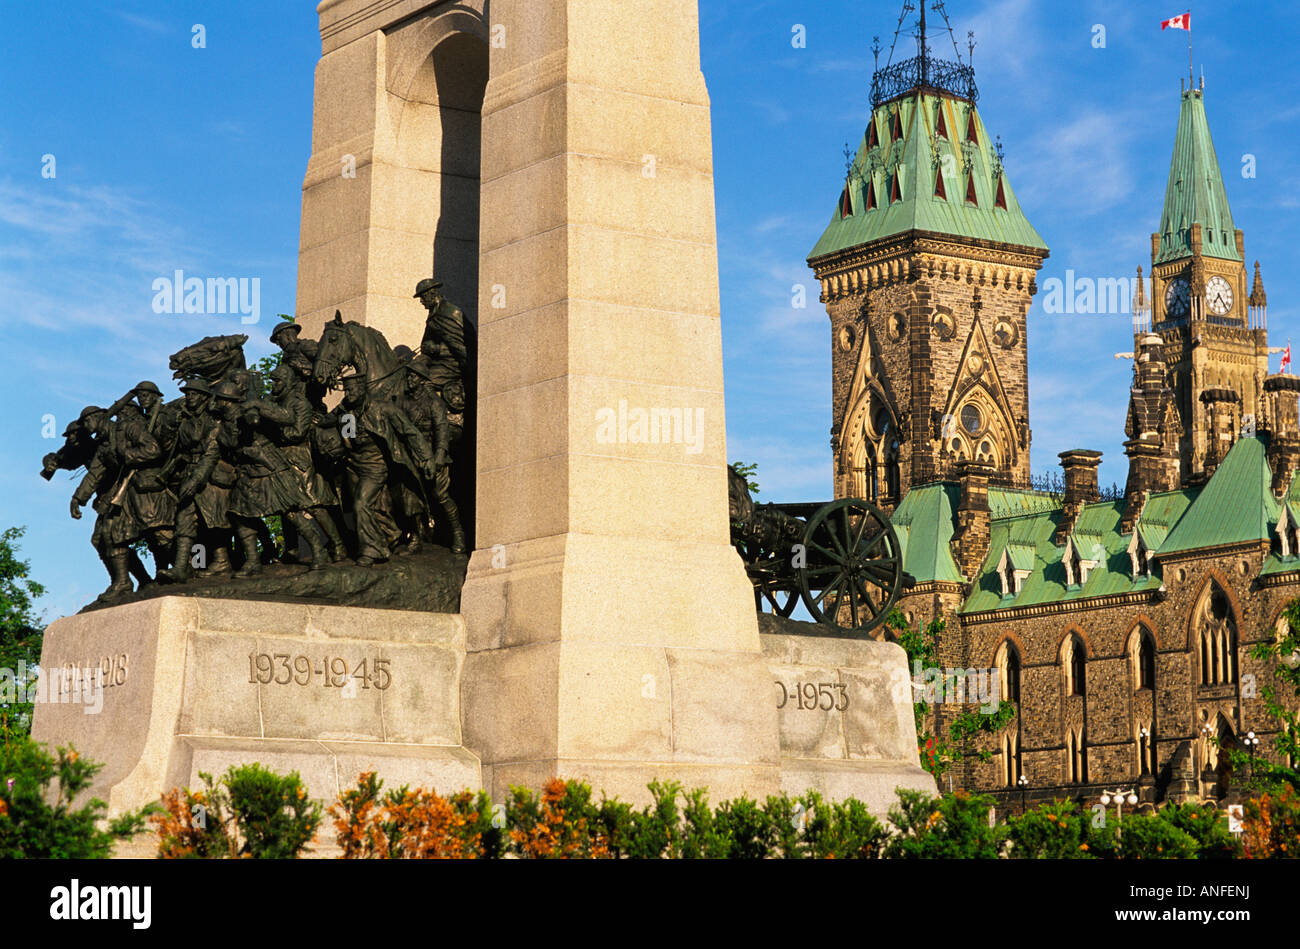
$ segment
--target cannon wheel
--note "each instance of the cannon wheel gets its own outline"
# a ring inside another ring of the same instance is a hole
[[[774,615],[790,618],[801,598],[801,592],[796,582],[790,577],[778,578],[778,568],[785,564],[785,559],[766,554],[760,549],[751,552],[749,545],[743,541],[735,544],[754,586],[755,605],[757,612],[764,612],[764,603]]]
[[[761,588],[756,587],[756,600],[761,612],[763,602],[767,603],[771,613],[786,618],[790,617],[800,600],[802,591],[796,587],[782,586],[765,586]]]
[[[858,499],[840,499],[823,507],[809,520],[804,538],[807,563],[797,570],[802,601],[816,622],[859,635],[870,633],[886,620],[897,601],[904,582],[904,572],[899,541],[885,514],[868,502]],[[851,625],[843,628],[837,620],[844,606],[848,607],[846,618]]]

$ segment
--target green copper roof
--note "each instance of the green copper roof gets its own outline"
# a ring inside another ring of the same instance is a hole
[[[1179,520],[1156,553],[1160,555],[1227,544],[1268,540],[1280,512],[1280,506],[1271,493],[1271,471],[1268,465],[1263,441],[1258,438],[1239,439],[1184,516]]]
[[[1026,218],[1003,171],[993,141],[974,106],[946,95],[919,93],[884,103],[875,109],[847,179],[848,215],[839,201],[828,228],[809,255],[810,260],[915,230],[1007,244],[1046,251],[1048,247]],[[944,196],[936,196],[936,177],[942,177]],[[972,114],[976,141],[967,141]],[[966,200],[973,181],[975,202]],[[1000,184],[1005,209],[997,205]],[[874,191],[874,207],[868,211],[869,195]]]
[[[1098,561],[1082,585],[1067,586],[1067,574],[1063,560],[1067,547],[1054,545],[1053,538],[1061,517],[1060,510],[995,520],[991,524],[990,554],[962,610],[966,613],[1056,603],[1158,588],[1162,581],[1157,577],[1134,577],[1128,550],[1130,536],[1120,534],[1118,528],[1124,507],[1124,501],[1091,503],[1081,512],[1072,537],[1082,559]],[[1018,594],[1002,595],[1002,581],[997,572],[1004,550],[1018,569],[1029,569]],[[1027,550],[1032,550],[1032,567],[1020,567]]]
[[[954,530],[954,513],[960,491],[956,485],[938,483],[917,487],[909,491],[890,519],[903,549],[904,570],[919,583],[938,581],[961,583],[963,579],[951,555],[950,543]]]
[[[1209,257],[1238,261],[1243,259],[1236,246],[1235,227],[1207,119],[1202,91],[1194,90],[1183,93],[1182,106],[1160,228],[1161,242],[1156,264],[1192,256],[1191,225],[1198,223],[1202,226],[1202,254]]]

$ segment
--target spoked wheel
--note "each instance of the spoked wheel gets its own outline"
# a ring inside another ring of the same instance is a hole
[[[777,587],[767,586],[756,590],[761,599],[759,605],[761,611],[769,612],[784,618],[789,618],[800,601],[801,592],[797,587],[781,586]],[[767,610],[763,610],[763,603],[767,606]]]
[[[855,499],[840,499],[822,508],[809,520],[804,540],[808,563],[798,570],[801,597],[815,621],[859,636],[869,634],[887,619],[901,593],[904,577],[900,543],[885,514],[866,501]]]

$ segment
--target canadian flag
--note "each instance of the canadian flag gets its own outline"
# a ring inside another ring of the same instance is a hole
[[[1280,372],[1286,372],[1289,368],[1291,364],[1291,346],[1289,341],[1288,346],[1284,352],[1280,367]]]
[[[1162,21],[1162,30],[1169,29],[1177,29],[1190,31],[1190,12],[1168,20]]]

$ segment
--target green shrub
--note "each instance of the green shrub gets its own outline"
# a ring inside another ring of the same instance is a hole
[[[307,798],[306,791],[297,772],[282,776],[255,763],[228,769],[222,780],[228,792],[230,805],[243,841],[239,853],[254,858],[284,859],[298,857],[312,840],[322,817],[322,805]]]
[[[127,814],[111,823],[106,831],[98,828],[105,816],[106,804],[98,799],[92,799],[80,808],[73,808],[73,802],[91,783],[103,766],[81,758],[72,747],[58,747],[57,758],[28,738],[15,737],[0,746],[0,858],[25,858],[88,859],[109,857],[115,840],[132,837],[143,829],[143,811]]]
[[[1020,815],[1009,818],[1007,822],[1009,840],[1012,844],[1010,855],[1018,859],[1091,859],[1101,855],[1095,852],[1096,841],[1092,839],[1091,816],[1073,801],[1056,801],[1050,804],[1041,805]]]
[[[1226,815],[1210,804],[1168,805],[1157,812],[1158,818],[1187,834],[1197,842],[1198,859],[1232,859],[1241,855],[1241,843],[1228,829]]]
[[[833,804],[826,803],[817,792],[809,792],[800,799],[806,809],[806,823],[803,834],[807,856],[816,859],[879,859],[890,833],[868,810],[865,804],[855,799]]]
[[[897,832],[886,844],[884,856],[897,859],[997,859],[1006,835],[1006,825],[989,826],[989,812],[994,803],[991,797],[970,795],[962,791],[938,800],[921,791],[898,788],[899,805],[889,809],[889,820]]]
[[[727,839],[729,844],[726,856],[731,859],[764,859],[772,854],[775,842],[776,830],[769,815],[755,802],[746,797],[725,802],[718,807],[716,821],[720,834]]]
[[[1155,859],[1196,859],[1198,846],[1195,838],[1157,815],[1130,814],[1124,816],[1115,835],[1114,856],[1119,859],[1130,860]]]
[[[686,859],[725,859],[730,852],[731,840],[726,830],[715,818],[714,810],[709,806],[706,791],[701,788],[684,794],[685,805],[683,809],[684,827],[681,838],[680,856]]]

